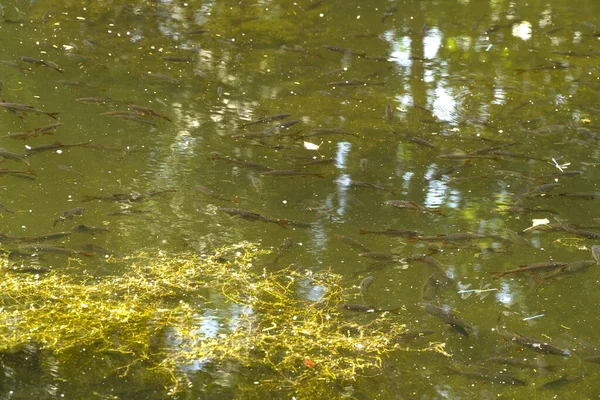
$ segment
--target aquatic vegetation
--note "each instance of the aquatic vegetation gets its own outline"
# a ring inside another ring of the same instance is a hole
[[[400,316],[387,313],[358,317],[343,314],[339,307],[342,301],[341,276],[330,272],[300,271],[286,268],[271,272],[261,267],[257,257],[270,251],[245,243],[221,248],[211,255],[182,254],[176,255],[143,253],[119,260],[110,259],[111,266],[124,271],[108,276],[94,276],[90,272],[74,274],[70,267],[45,274],[23,274],[5,258],[1,261],[4,275],[0,283],[2,296],[0,312],[0,350],[7,352],[33,344],[60,357],[67,357],[84,349],[97,354],[127,354],[126,362],[115,367],[120,374],[126,375],[133,366],[142,364],[171,382],[171,394],[183,388],[187,366],[226,362],[248,367],[267,368],[269,378],[279,376],[277,387],[289,390],[299,382],[310,383],[310,391],[327,382],[353,380],[363,374],[375,374],[385,355],[400,348],[397,339],[407,331]],[[217,331],[202,329],[208,311],[216,308],[231,316],[222,318]],[[438,344],[421,350],[440,350]]]

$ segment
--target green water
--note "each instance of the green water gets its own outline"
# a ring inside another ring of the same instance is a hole
[[[69,230],[79,224],[109,228],[105,233],[77,234],[46,243],[77,249],[90,243],[120,256],[148,250],[209,252],[220,245],[246,240],[277,248],[289,236],[294,244],[278,263],[317,271],[329,269],[346,277],[349,303],[362,303],[357,286],[366,275],[375,278],[363,301],[378,307],[404,307],[399,320],[412,328],[436,330],[430,341],[444,342],[451,359],[432,353],[398,354],[386,359],[379,375],[339,384],[339,397],[392,399],[477,398],[597,398],[597,366],[579,358],[597,354],[600,294],[597,268],[538,286],[536,279],[514,275],[495,280],[490,274],[533,262],[590,260],[593,241],[572,231],[522,233],[536,219],[556,220],[550,211],[515,214],[494,213],[501,207],[514,206],[514,197],[545,183],[561,184],[548,193],[598,192],[600,153],[599,111],[600,3],[582,0],[517,3],[505,1],[370,1],[327,1],[305,12],[308,2],[104,2],[4,1],[0,35],[0,60],[17,62],[25,71],[0,63],[1,99],[59,113],[56,133],[26,140],[1,139],[0,146],[15,154],[46,143],[89,143],[85,146],[30,154],[28,162],[5,160],[0,167],[32,172],[23,176],[1,175],[0,201],[10,212],[0,210],[1,233],[24,238]],[[110,361],[97,370],[48,358],[39,372],[31,368],[7,373],[0,390],[2,398],[155,398],[167,397],[164,388],[139,376],[120,378],[113,374],[94,387],[94,397],[83,389],[110,371]],[[393,251],[404,257],[432,252],[427,242],[358,233],[362,229],[412,229],[427,236],[462,232],[488,236],[471,242],[443,243],[433,256],[456,282],[428,302],[451,307],[475,328],[466,339],[420,309],[423,284],[436,269],[420,263],[397,264],[366,272],[372,262],[334,237],[337,233],[356,239],[372,251]],[[544,356],[558,370],[545,373],[506,367],[511,375],[530,383],[526,386],[505,386],[449,373],[452,364],[487,365],[488,356],[537,357],[536,353],[507,342],[494,330],[499,314],[509,330],[551,342],[572,352],[572,357]],[[236,377],[236,370],[203,371],[190,366],[195,388],[181,394],[181,398],[239,398],[234,381],[253,382],[252,370]],[[597,200],[530,196],[518,206],[553,210],[570,224],[597,225]],[[33,129],[56,122],[45,115],[19,116],[0,109],[0,136]],[[227,216],[219,207],[240,208],[268,217],[312,223],[307,230]],[[490,159],[450,160],[438,156],[511,142],[517,143],[501,150],[536,159],[485,153]],[[261,117],[286,112],[298,124],[254,139],[232,136],[274,128],[276,121],[241,127]],[[322,176],[266,176],[257,170],[215,158],[212,154],[263,164],[273,169],[311,171]],[[147,107],[170,118],[138,116],[143,123],[101,114],[126,110],[129,102]],[[87,201],[84,196],[143,193],[167,190],[142,202]],[[26,265],[59,268],[67,262],[66,255],[22,256]],[[103,254],[73,257],[104,274],[112,271]],[[416,202],[442,214],[402,210],[383,204],[392,199]],[[564,375],[588,377],[547,391],[539,386]],[[52,61],[65,72],[22,62],[23,56]],[[305,136],[317,128],[337,128],[354,135]],[[114,104],[84,104],[75,99],[94,96],[122,101]],[[64,211],[85,206],[83,215],[52,224]],[[394,135],[393,130],[429,141],[436,147],[425,147]],[[351,180],[372,183],[388,190],[351,187]],[[303,166],[299,163],[331,157],[331,164]],[[208,196],[197,186],[206,187],[234,203]],[[5,240],[1,247],[23,252],[18,242]],[[355,54],[327,50],[326,44],[354,50]],[[331,84],[353,79],[364,82],[356,87]],[[94,87],[64,86],[60,80],[83,82]],[[141,214],[110,216],[126,209],[143,210]],[[582,171],[579,176],[553,177],[562,171]],[[188,63],[163,60],[169,56],[192,58]],[[443,168],[466,166],[454,173],[438,175]],[[383,21],[384,11],[396,3],[398,9]],[[273,398],[289,398],[294,391],[272,393]],[[506,170],[526,174],[527,178],[510,177]],[[348,318],[370,318],[349,313]]]

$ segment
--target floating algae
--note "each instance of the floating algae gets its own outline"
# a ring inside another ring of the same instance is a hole
[[[378,371],[384,355],[400,348],[395,339],[406,331],[400,316],[385,314],[364,320],[349,319],[337,310],[343,299],[342,277],[328,272],[316,273],[286,269],[269,273],[258,264],[257,256],[268,253],[247,242],[219,249],[212,255],[179,254],[175,256],[164,254],[141,254],[118,261],[127,266],[120,275],[95,277],[88,274],[53,271],[43,275],[19,274],[11,271],[12,267],[7,259],[0,260],[4,273],[0,283],[0,351],[9,352],[32,343],[67,363],[70,357],[84,350],[87,356],[113,354],[124,355],[122,365],[115,365],[113,370],[123,377],[134,367],[144,367],[163,377],[170,394],[186,389],[188,366],[227,363],[264,371],[262,390],[310,391],[320,393],[319,385],[356,379],[360,375]],[[200,329],[207,318],[205,310],[217,310],[211,315],[229,315],[221,318],[218,333]],[[303,299],[298,293],[316,288],[320,294],[317,301]]]

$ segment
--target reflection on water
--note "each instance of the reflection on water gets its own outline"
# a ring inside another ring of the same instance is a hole
[[[430,341],[444,342],[451,361],[437,355],[401,354],[368,381],[342,382],[340,392],[366,390],[386,398],[461,398],[570,396],[589,399],[597,393],[595,364],[583,367],[572,357],[552,356],[559,369],[551,373],[490,365],[489,356],[536,358],[535,352],[514,337],[507,341],[495,332],[498,317],[519,334],[549,342],[583,357],[594,356],[599,340],[593,328],[599,322],[593,306],[598,300],[596,269],[535,270],[496,278],[490,274],[537,263],[589,261],[591,247],[599,237],[595,202],[600,166],[598,110],[599,4],[581,1],[523,5],[506,1],[410,2],[218,2],[98,3],[82,8],[60,2],[27,2],[2,1],[0,84],[0,205],[2,250],[31,271],[80,262],[100,274],[118,274],[123,265],[106,261],[141,251],[210,251],[222,244],[248,240],[275,249],[287,236],[295,243],[278,262],[313,271],[329,269],[346,277],[348,303],[361,301],[355,289],[366,275],[374,276],[367,303],[382,308],[405,307],[397,320],[412,328],[436,330]],[[209,338],[236,328],[240,315],[254,312],[219,300],[218,307],[205,309],[199,331]],[[446,329],[448,316],[428,315],[417,305],[426,289],[431,303],[449,309],[476,327],[467,339]],[[305,281],[296,295],[309,301],[319,301],[325,289]],[[495,375],[502,371],[530,384],[526,388],[502,384]],[[86,211],[53,228],[52,221],[76,206]],[[586,373],[590,378],[556,383],[548,389],[535,389],[564,375],[573,377]],[[80,224],[105,227],[107,231],[84,234],[70,229]],[[223,386],[263,378],[261,374],[224,379]],[[397,375],[396,367],[404,371],[397,390],[381,388]],[[526,230],[535,218],[549,220],[543,229]],[[310,222],[309,229],[283,224],[281,220]],[[200,360],[185,371],[204,371],[207,360]],[[221,208],[238,208],[251,214],[226,215]],[[361,257],[353,248],[367,248],[378,254]],[[57,117],[61,128],[46,128]],[[339,233],[360,245],[334,238]],[[26,141],[9,137],[24,132]],[[16,367],[4,359],[4,371]],[[375,258],[392,257],[390,264]]]

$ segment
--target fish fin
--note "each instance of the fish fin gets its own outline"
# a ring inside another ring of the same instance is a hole
[[[311,174],[313,175],[320,178],[325,178],[325,176],[321,173],[315,173]]]

